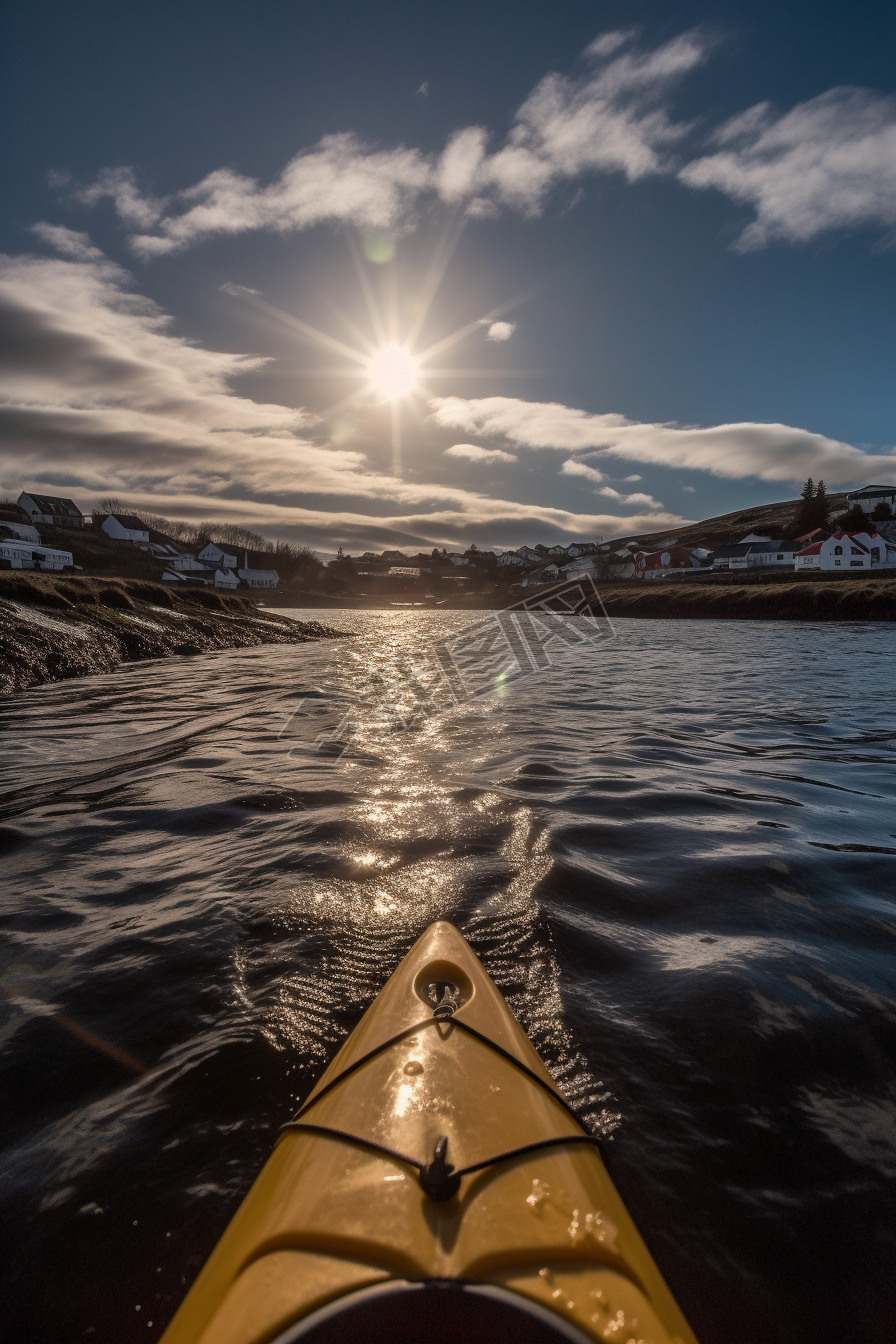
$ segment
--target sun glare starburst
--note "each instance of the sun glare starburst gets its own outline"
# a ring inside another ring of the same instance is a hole
[[[378,349],[369,359],[367,369],[370,388],[381,401],[391,402],[401,400],[415,390],[419,384],[420,360],[406,349],[396,344],[389,344]]]
[[[452,332],[426,346],[419,341],[460,236],[460,225],[446,228],[413,295],[413,301],[403,307],[398,285],[399,275],[395,241],[390,235],[362,235],[361,244],[350,230],[345,237],[369,321],[369,332],[349,315],[332,306],[349,333],[349,341],[310,325],[297,315],[280,309],[252,290],[239,290],[244,302],[292,330],[301,339],[339,356],[342,364],[321,371],[355,380],[355,389],[327,408],[326,416],[333,425],[332,441],[344,447],[356,432],[354,416],[345,413],[365,400],[388,405],[391,424],[392,473],[400,477],[402,468],[402,420],[408,416],[424,418],[432,380],[460,376],[482,376],[482,369],[435,366],[433,361],[484,327],[491,328],[522,296],[483,315],[477,315]]]

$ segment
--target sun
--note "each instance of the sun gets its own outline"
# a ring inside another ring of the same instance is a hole
[[[419,379],[420,361],[406,349],[396,344],[388,344],[377,350],[367,361],[367,372],[370,388],[381,401],[396,402],[411,394],[418,387]]]

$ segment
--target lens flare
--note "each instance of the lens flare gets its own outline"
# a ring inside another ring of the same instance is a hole
[[[415,390],[419,380],[419,360],[405,349],[394,344],[383,347],[374,353],[368,362],[367,369],[370,386],[375,395],[384,401],[391,402],[400,400]]]

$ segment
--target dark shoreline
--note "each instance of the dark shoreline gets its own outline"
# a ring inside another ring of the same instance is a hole
[[[595,583],[600,597],[609,616],[660,619],[732,619],[810,621],[896,621],[896,570],[855,575],[833,573],[803,575],[750,573],[742,576],[706,575],[697,578]],[[437,601],[398,593],[394,597],[326,596],[318,594],[282,594],[269,599],[274,610],[338,608],[344,610],[454,610],[477,611],[500,610],[525,598],[537,598],[540,592],[549,592],[556,584],[499,595],[474,594]]]
[[[203,589],[170,590],[167,586],[139,580],[63,577],[12,571],[0,574],[0,694],[12,694],[41,684],[112,671],[123,663],[269,644],[299,643],[346,635],[317,622],[300,621],[260,610],[252,600]]]

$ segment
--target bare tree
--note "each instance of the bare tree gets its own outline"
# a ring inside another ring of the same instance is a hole
[[[101,515],[118,514],[130,512],[129,507],[121,500],[117,497],[105,497],[98,500],[96,508],[92,512],[94,517]]]

